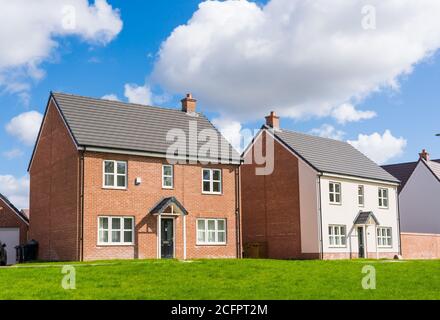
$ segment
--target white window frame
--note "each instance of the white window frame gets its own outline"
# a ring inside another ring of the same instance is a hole
[[[336,248],[346,248],[347,246],[347,230],[346,225],[329,225],[328,228],[329,243],[329,247]],[[336,244],[336,239],[339,239],[340,244]],[[333,239],[333,244],[331,244],[331,239]],[[336,233],[336,230],[338,230],[339,234]],[[342,234],[342,227],[344,232]]]
[[[365,186],[363,185],[358,185],[358,204],[359,207],[364,207],[365,205]],[[359,192],[361,189],[362,191],[362,193]],[[362,204],[360,200],[362,199]]]
[[[333,181],[329,182],[329,203],[332,204],[337,205],[341,205],[342,203],[342,184],[339,182],[331,182]],[[339,185],[339,192],[336,192],[336,185]],[[336,195],[339,195],[339,202],[336,201]],[[333,197],[334,201],[331,201],[331,195],[333,195]],[[331,185],[333,185],[333,191],[331,191]]]
[[[98,229],[97,238],[97,242],[99,246],[121,246],[134,245],[135,231],[134,216],[98,216],[97,223],[97,231]],[[115,230],[120,232],[120,236],[121,242],[112,242],[112,231],[114,231],[112,227],[112,219],[120,219],[120,229]],[[124,241],[124,231],[132,231],[132,237],[131,241],[127,242]],[[100,236],[100,231],[108,231],[108,242],[101,241]],[[100,220],[107,217],[108,221],[108,228],[103,230],[100,226]],[[125,229],[124,219],[131,219],[131,229]]]
[[[108,189],[118,189],[123,190],[127,189],[128,179],[128,165],[127,161],[111,160],[104,160],[103,163],[103,177],[102,175],[103,183],[102,181],[103,188]],[[114,166],[114,172],[112,173],[106,173],[105,168],[105,166],[107,162],[113,162]],[[126,173],[122,174],[117,173],[117,169],[118,163],[124,163],[125,165],[125,172]],[[105,179],[107,175],[113,175],[114,177],[114,182],[113,186],[107,185],[106,184],[106,179]],[[125,178],[125,185],[123,186],[118,186],[117,184],[117,180],[118,176],[124,176]]]
[[[200,219],[196,219],[196,244],[199,245],[226,245],[227,243],[227,223],[226,219],[210,218],[198,218]],[[208,222],[211,221],[215,221],[215,241],[213,242],[209,242],[208,239]],[[204,232],[205,234],[205,241],[199,241],[199,232]],[[218,235],[220,232],[224,233],[224,241],[222,242],[218,241]],[[218,227],[218,223],[219,221],[223,221],[224,225],[224,230],[219,230]],[[205,226],[204,230],[199,230],[199,221],[204,221],[204,226]]]
[[[163,164],[162,167],[162,188],[165,189],[174,189],[174,166],[169,164]],[[171,169],[171,175],[165,175],[165,167],[170,167]],[[171,186],[166,186],[165,183],[165,178],[171,178]]]
[[[205,194],[218,194],[216,195],[222,194],[222,171],[221,169],[203,168],[202,169],[202,193]],[[209,191],[205,191],[204,188],[204,182],[209,182],[210,184],[210,189]],[[210,178],[209,180],[205,180],[204,177],[204,173],[205,171],[209,171],[210,173]],[[220,173],[220,180],[214,180],[214,172],[217,171]],[[218,192],[214,192],[214,182],[219,182],[219,190]]]
[[[380,248],[391,248],[393,245],[392,228],[390,227],[377,227],[377,231],[376,229],[377,235],[377,246]],[[384,236],[383,232],[384,230],[385,234]],[[388,232],[389,230],[389,234],[388,236]]]
[[[387,188],[378,188],[378,204],[379,208],[384,209],[388,209],[389,207],[389,189]],[[386,197],[382,195],[384,190],[386,193]],[[387,205],[385,207],[383,204],[386,199],[386,201]]]

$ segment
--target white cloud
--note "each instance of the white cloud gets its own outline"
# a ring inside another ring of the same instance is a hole
[[[131,103],[141,104],[146,105],[150,105],[152,102],[152,93],[149,86],[146,84],[143,86],[139,86],[135,84],[125,84],[124,89],[124,95],[128,100]]]
[[[336,140],[342,140],[344,135],[345,135],[345,132],[338,130],[334,127],[331,125],[327,124],[323,124],[321,127],[310,130],[310,134],[326,138],[328,138]]]
[[[119,15],[119,11],[114,9],[104,0],[97,0],[92,5],[86,0],[71,0],[67,2],[55,0],[41,0],[37,1],[19,0],[12,1],[1,1],[0,20],[0,87],[11,93],[28,90],[27,78],[38,79],[44,76],[44,72],[40,69],[40,63],[52,59],[60,37],[75,36],[91,44],[104,45],[111,41],[122,30],[122,22]]]
[[[407,144],[407,142],[403,137],[397,138],[391,134],[390,130],[386,130],[382,135],[376,132],[370,135],[359,134],[358,139],[353,141],[346,141],[362,152],[375,162],[379,164],[383,164],[394,158],[401,156]]]
[[[11,175],[0,175],[0,192],[10,200],[16,207],[20,209],[25,208],[29,208],[29,178],[26,176],[19,178],[17,178]]]
[[[30,112],[25,112],[11,119],[9,123],[6,126],[6,130],[9,134],[14,136],[24,143],[28,145],[33,145],[37,137],[43,116],[42,114],[36,111],[28,111]]]
[[[243,119],[251,114],[256,118],[262,118],[269,109],[275,109],[281,116],[302,117],[312,115],[323,116],[330,115],[333,108],[347,102],[357,103],[372,92],[385,88],[397,88],[400,76],[411,73],[415,64],[432,55],[440,46],[440,0],[425,0],[422,6],[414,0],[388,1],[372,0],[367,3],[377,8],[377,27],[374,31],[362,29],[362,9],[365,4],[364,0],[339,0],[335,2],[326,0],[271,0],[267,5],[261,6],[253,2],[244,1],[207,1],[202,3],[187,24],[177,27],[162,45],[152,76],[153,80],[171,93],[181,94],[190,91],[211,110],[221,108],[222,116]]]
[[[6,158],[10,160],[21,157],[23,155],[23,151],[21,149],[15,148],[4,152],[3,153],[3,154]]]
[[[102,96],[102,99],[114,101],[120,101],[116,94],[109,94]]]
[[[356,110],[352,104],[346,103],[336,108],[331,112],[331,116],[335,118],[340,124],[344,124],[348,122],[355,122],[363,120],[371,119],[377,116],[376,112],[372,111],[364,111]]]
[[[242,128],[241,122],[239,122],[224,118],[217,118],[212,120],[213,125],[218,129],[225,138],[233,147],[236,151],[241,153],[248,144],[249,144],[253,137],[254,133],[251,132],[251,130]]]

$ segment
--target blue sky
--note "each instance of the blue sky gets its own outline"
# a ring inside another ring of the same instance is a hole
[[[170,41],[165,54],[159,55],[160,44],[167,39],[176,27],[187,24],[189,20],[198,9],[199,0],[172,1],[108,0],[114,11],[117,7],[123,25],[121,31],[105,26],[111,34],[111,40],[101,41],[100,29],[94,33],[92,41],[80,32],[70,34],[51,32],[47,36],[58,44],[49,50],[50,54],[37,57],[38,70],[43,71],[45,75],[35,76],[22,71],[25,63],[9,65],[3,61],[3,73],[8,75],[2,84],[2,60],[0,56],[0,175],[3,184],[10,180],[14,187],[0,186],[0,192],[4,192],[24,207],[27,192],[19,189],[26,185],[26,171],[33,146],[6,129],[11,119],[29,111],[44,112],[50,90],[96,97],[113,94],[125,102],[124,85],[147,86],[152,93],[149,103],[171,107],[179,107],[179,100],[185,92],[193,92],[199,100],[198,108],[212,119],[217,119],[219,124],[234,123],[240,128],[258,128],[263,122],[262,116],[273,109],[282,115],[282,126],[287,129],[336,137],[345,140],[358,140],[361,133],[368,138],[377,132],[379,139],[372,148],[376,154],[394,152],[393,156],[384,162],[390,163],[417,160],[417,153],[424,147],[435,157],[440,157],[438,150],[440,138],[433,136],[440,131],[438,102],[440,97],[440,56],[436,54],[438,43],[430,43],[422,55],[409,57],[398,66],[390,66],[390,70],[399,69],[392,77],[398,82],[398,89],[383,84],[387,77],[367,83],[380,86],[375,90],[369,88],[358,98],[359,91],[347,92],[345,102],[338,96],[328,94],[335,88],[324,87],[328,99],[315,100],[305,97],[299,104],[304,112],[296,113],[300,108],[290,108],[288,99],[276,99],[287,91],[267,90],[268,100],[244,100],[243,104],[255,104],[235,113],[229,111],[237,109],[230,97],[221,100],[221,90],[229,94],[231,89],[219,83],[220,99],[212,98],[212,88],[207,88],[206,82],[211,82],[213,87],[221,76],[216,68],[217,59],[227,59],[220,55],[211,54],[217,49],[204,49],[213,68],[215,77],[209,78],[210,69],[201,70],[206,77],[201,84],[193,81],[189,70],[182,70],[182,80],[164,76],[171,64],[178,70],[183,65],[192,61],[185,61],[183,49],[176,45],[176,41],[201,37],[199,30],[189,29],[174,42]],[[327,101],[331,104],[335,101],[352,104],[355,110],[372,111],[377,115],[369,119],[340,121],[331,113]],[[259,11],[267,1],[258,1],[259,7],[233,7],[235,11],[243,10],[248,19],[241,23],[258,19]],[[240,95],[255,82],[261,82],[251,71],[247,77],[246,68],[238,74],[247,85],[234,95]],[[336,68],[329,68],[335,78],[351,73],[343,65],[333,61]],[[209,17],[212,12],[206,5],[196,20],[208,30],[210,26],[203,18]],[[8,89],[6,83],[10,78],[26,84],[27,88],[19,90]],[[369,62],[369,58],[361,57],[357,66],[357,56],[345,58],[361,69],[363,63]],[[229,34],[223,34],[213,27],[213,33],[206,39],[225,38],[231,39]],[[318,110],[309,111],[310,107],[306,100],[323,106]],[[386,142],[380,140],[388,129],[393,140]],[[382,62],[390,57],[377,54],[371,60]],[[318,72],[312,83],[319,84],[323,76]],[[425,45],[429,29],[416,32],[427,35],[420,42]],[[277,9],[265,12],[269,18],[277,15]],[[366,139],[366,145],[356,144],[365,151],[372,139]],[[225,125],[226,134],[235,134],[234,129]],[[270,66],[263,51],[261,64]],[[17,77],[11,76],[11,69],[23,72]],[[224,49],[228,47],[216,40],[215,45]],[[419,12],[429,26],[430,21],[423,12]],[[299,94],[292,85],[290,94],[294,96]],[[246,57],[240,57],[239,65],[246,64]],[[235,18],[228,21],[227,28],[232,27]],[[413,69],[405,74],[404,70],[409,64]],[[431,25],[432,30],[438,31],[438,25]],[[228,70],[224,78],[230,77],[232,71]],[[400,145],[388,148],[385,143]],[[322,60],[316,60],[315,65],[319,67]],[[312,96],[321,96],[318,89]],[[301,48],[294,48],[292,52],[301,51]],[[218,11],[219,15],[231,13]],[[376,150],[383,143],[384,149]],[[377,30],[381,32],[379,19]],[[270,100],[272,91],[276,97]],[[401,37],[392,33],[391,37]]]

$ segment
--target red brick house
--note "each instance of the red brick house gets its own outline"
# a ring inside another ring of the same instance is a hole
[[[6,244],[6,248],[8,256],[8,264],[14,264],[16,255],[15,246],[21,244],[25,244],[27,240],[28,232],[29,221],[27,217],[20,211],[4,196],[0,193],[0,243]]]
[[[178,110],[96,99],[59,93],[51,93],[29,167],[30,179],[30,237],[39,242],[39,259],[50,260],[79,260],[157,258],[236,258],[241,254],[240,234],[239,171],[240,157],[212,125],[203,114],[196,112],[196,101],[189,94],[182,102],[182,109]],[[217,148],[218,152],[205,152],[207,147],[213,149]]]

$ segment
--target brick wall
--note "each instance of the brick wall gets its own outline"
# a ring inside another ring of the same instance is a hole
[[[39,259],[46,260],[78,260],[78,236],[79,198],[79,156],[74,144],[55,106],[51,102],[48,107],[42,130],[35,153],[30,171],[30,223],[29,238],[39,241]]]
[[[24,244],[27,242],[28,230],[28,225],[3,201],[0,197],[0,228],[20,228],[20,244]]]
[[[257,166],[255,163],[242,165],[242,182],[243,242],[244,247],[250,243],[265,243],[267,248],[267,257],[280,259],[299,258],[307,258],[302,256],[301,249],[299,190],[298,159],[277,142],[274,144],[274,172],[269,175],[256,175],[255,170]],[[263,133],[263,155],[265,152],[265,140],[267,134]]]
[[[404,259],[440,259],[440,234],[432,234],[410,233],[401,233],[401,237],[402,255]]]
[[[175,164],[174,169],[174,190],[162,189],[162,164],[166,163],[165,159],[134,156],[86,152],[85,156],[84,225],[84,260],[91,260],[121,258],[125,259],[140,258],[157,258],[157,217],[148,213],[163,197],[176,197],[189,213],[186,218],[187,238],[187,258],[235,258],[237,253],[236,238],[236,166],[224,165],[217,166],[187,165]],[[135,216],[135,246],[98,246],[97,241],[97,229],[98,217],[103,215],[114,216]],[[197,246],[196,241],[196,220],[198,218],[223,218],[227,220],[227,244],[219,246]],[[128,190],[111,190],[103,188],[103,160],[122,160],[128,162]],[[202,170],[205,167],[222,168],[222,195],[204,195],[201,190],[202,180]],[[177,258],[183,258],[183,216],[177,216],[175,223],[175,254]],[[142,183],[136,186],[134,182],[137,177],[142,178]]]

